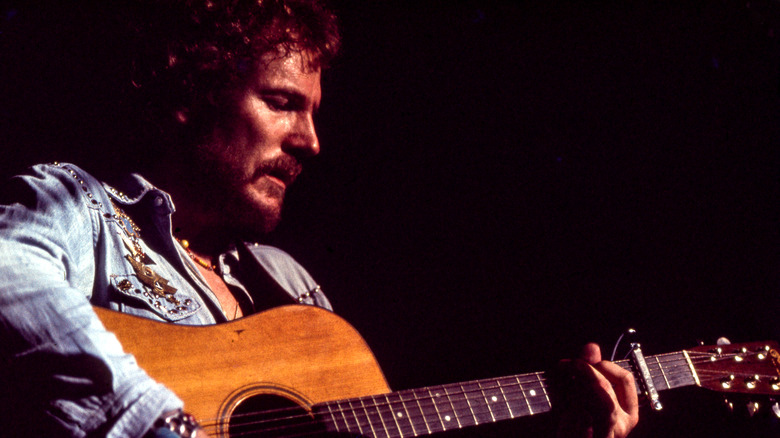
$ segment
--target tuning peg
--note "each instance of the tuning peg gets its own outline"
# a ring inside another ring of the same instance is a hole
[[[720,381],[721,385],[723,389],[730,389],[732,386],[735,376],[732,374],[728,376],[721,378]]]
[[[717,339],[716,344],[720,346],[726,345],[730,345],[731,343],[731,342],[728,338],[724,337],[721,337]]]
[[[780,418],[780,405],[777,401],[773,400],[770,400],[771,404],[771,410],[776,417]]]
[[[753,417],[760,409],[760,405],[758,402],[750,401],[746,404],[746,405],[748,416]]]

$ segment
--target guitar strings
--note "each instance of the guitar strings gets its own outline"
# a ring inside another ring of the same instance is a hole
[[[364,404],[363,408],[372,408],[380,406],[382,404],[378,404],[373,400],[374,403]],[[682,366],[687,366],[686,360],[679,360],[676,362],[680,362]],[[483,391],[486,389],[491,389],[491,387],[484,387],[479,390],[475,390],[472,392]],[[426,397],[421,398],[417,397],[418,401],[425,401]],[[707,354],[706,357],[708,360],[711,356]],[[525,383],[530,383],[527,380]],[[388,403],[391,405],[393,402]],[[664,361],[668,363],[670,361]],[[431,389],[437,389],[432,387]],[[389,405],[386,402],[385,405]],[[253,415],[252,413],[247,415]],[[453,394],[447,394],[450,395],[455,395]],[[535,381],[530,381],[532,383]],[[349,411],[351,412],[351,408]],[[338,410],[334,412],[338,412]],[[507,400],[510,401],[512,400]],[[398,403],[400,402],[395,402]]]
[[[517,383],[503,385],[496,379],[476,380],[460,384],[436,386],[414,390],[406,390],[393,394],[399,396],[403,393],[411,394],[414,398],[407,400],[402,399],[391,401],[387,396],[392,394],[384,394],[334,402],[327,402],[314,406],[339,406],[334,410],[330,409],[328,415],[341,414],[347,427],[351,427],[344,413],[356,414],[353,420],[356,426],[360,427],[360,415],[354,410],[361,409],[365,411],[364,421],[373,429],[372,419],[367,410],[376,409],[380,421],[382,421],[380,407],[386,407],[393,413],[393,405],[404,406],[404,403],[414,402],[419,406],[421,417],[406,417],[411,427],[415,430],[423,430],[420,424],[426,424],[425,429],[430,429],[426,416],[421,403],[425,403],[427,408],[436,408],[435,397],[431,391],[444,390],[444,395],[453,410],[457,411],[456,404],[460,403],[459,407],[464,410],[468,409],[476,421],[476,414],[493,416],[489,405],[485,404],[482,412],[475,412],[467,399],[461,400],[452,400],[452,396],[462,395],[467,398],[468,394],[481,393],[485,397],[485,391],[496,390],[502,390],[501,394],[507,403],[514,401],[523,401],[527,403],[530,411],[534,411],[529,399],[523,391],[522,385],[539,384],[545,398],[544,403],[534,402],[537,412],[549,409],[549,402],[546,392],[547,378],[541,377],[541,373],[513,376],[509,376],[503,379],[516,379]],[[241,424],[240,427],[257,426],[261,427],[246,433],[256,433],[260,431],[276,431],[319,424],[311,415],[322,415],[326,412],[321,412],[297,414],[301,408],[283,408],[236,415],[231,418],[248,417],[262,415],[291,413],[295,410],[296,414],[264,420],[259,420]],[[689,376],[692,377],[687,359],[679,353],[671,353],[666,355],[653,356],[657,361],[657,366],[651,362],[647,364],[650,368],[657,368],[655,375],[651,369],[652,378],[661,378],[665,380],[677,374],[666,368],[684,368]],[[711,353],[695,352],[688,351],[692,364],[716,363],[732,359],[737,354],[723,354],[715,357]],[[708,382],[714,381],[723,376],[723,372],[715,370],[701,370],[697,373]],[[262,426],[271,422],[290,421],[305,418],[306,422],[276,427],[262,429]],[[218,426],[225,424],[225,420],[215,420],[204,422],[204,427],[213,428],[217,431]],[[461,387],[475,384],[480,387],[470,390],[463,389],[458,392],[448,392],[449,388]],[[350,404],[358,401],[362,402],[359,407],[348,406],[342,409],[341,404]],[[630,362],[624,360],[617,363],[623,367],[631,367]],[[480,386],[484,382],[498,382],[497,386]],[[385,397],[387,402],[377,402],[376,397]],[[418,396],[421,391],[429,392],[428,396]],[[417,418],[422,418],[422,423],[412,421]],[[438,417],[438,414],[431,413],[428,417]],[[769,375],[758,375],[765,378],[775,376]],[[519,391],[510,391],[514,388],[519,388]],[[755,375],[746,373],[745,377]],[[386,429],[383,421],[381,428]],[[442,419],[437,418],[440,424]],[[396,428],[401,427],[396,423]],[[713,356],[718,359],[712,360]],[[404,411],[408,414],[405,407]]]
[[[378,410],[381,407],[387,407],[391,409],[395,406],[403,406],[405,401],[417,404],[423,423],[411,423],[418,430],[423,430],[419,426],[427,422],[424,410],[428,409],[432,412],[435,408],[433,391],[444,390],[444,386],[402,391],[394,394],[407,393],[414,397],[407,400],[398,399],[393,401],[381,402],[370,396],[357,399],[340,401],[341,404],[360,402],[360,406],[333,409],[328,412],[319,412],[320,415],[333,414],[343,414],[345,425],[347,421],[344,412],[351,413],[358,409],[364,410],[367,421],[371,421],[368,414],[367,409],[377,409],[377,413],[381,415]],[[507,402],[524,400],[526,398],[522,391],[510,391],[514,387],[521,388],[519,383],[514,385],[496,386],[477,388],[468,391],[462,389],[457,392],[445,391],[445,395],[450,399],[446,402],[455,410],[470,411],[472,415],[491,416],[489,408],[486,403],[481,410],[474,410],[465,398],[461,400],[451,400],[453,396],[461,395],[466,397],[470,394],[481,392],[484,399],[484,391],[501,388],[505,389],[503,396]],[[299,414],[301,408],[283,408],[254,413],[249,413],[235,416],[232,418],[259,416],[268,413],[281,413],[295,411],[296,415],[291,415],[264,420],[257,420],[250,423],[242,423],[241,428],[251,424],[260,425],[275,422],[299,419],[312,419],[308,413]],[[542,403],[537,402],[528,402],[531,411],[541,412],[549,409],[549,402],[546,397],[545,390],[540,384],[539,388],[542,392],[544,399]],[[519,381],[523,384],[539,384],[544,382],[536,378]],[[460,383],[460,387],[478,383],[478,381]],[[421,396],[416,393],[425,391],[431,394]],[[317,405],[321,407],[334,404],[334,402]],[[411,416],[406,419],[413,420],[417,417]],[[376,397],[383,397],[386,395],[377,395]],[[290,427],[298,427],[296,424]],[[221,423],[217,422],[215,427]],[[516,397],[519,393],[521,397]],[[427,417],[432,417],[431,413]]]
[[[366,405],[365,403],[363,406],[364,410],[366,408],[375,408],[381,405],[379,404],[377,404],[374,399],[373,401],[374,402]],[[680,362],[682,366],[686,366],[687,368],[687,363],[684,363],[687,361],[681,360],[677,361]],[[427,399],[417,397],[417,400],[425,402],[424,401]],[[491,387],[490,387],[484,387],[480,390],[491,389]],[[343,409],[342,409],[334,411],[337,413],[339,413],[339,411],[343,411]],[[711,357],[709,356],[711,355],[706,355],[707,358]],[[507,399],[507,401],[512,401],[511,399]],[[394,402],[390,402],[390,405],[394,404],[392,403]],[[254,415],[252,414],[246,414],[249,415]],[[527,383],[528,383],[528,381],[524,382]],[[475,392],[478,390],[474,390]],[[453,407],[454,408],[455,408],[454,404]],[[348,410],[351,411],[351,410],[352,409]],[[434,389],[436,388],[431,388]]]
[[[366,408],[394,404],[401,404],[405,402],[423,401],[434,398],[433,394],[426,395],[420,398],[419,393],[426,392],[458,386],[476,385],[482,382],[475,380],[456,384],[426,387],[412,390],[404,390],[388,394],[377,394],[372,397],[382,397],[388,395],[394,395],[411,393],[414,399],[389,401],[386,403],[377,403],[373,400],[371,404],[365,405]],[[450,397],[463,394],[464,395],[472,394],[488,390],[503,389],[509,389],[523,385],[536,384],[544,383],[544,377],[540,380],[535,378],[530,380],[518,381],[508,385],[485,386],[469,390],[462,388],[455,392],[446,392],[445,395]],[[261,413],[278,413],[288,411],[300,411],[300,407],[287,407],[262,411]],[[360,398],[341,400],[339,402],[344,403],[361,400],[369,399],[373,396],[360,397]],[[534,387],[529,389],[540,389],[544,391],[546,388],[541,385],[538,388]],[[248,415],[254,415],[257,413],[250,413],[246,414],[238,414],[237,417]],[[350,411],[350,409],[340,409],[333,412],[338,413],[342,411]],[[320,404],[336,403],[337,401],[327,402]],[[509,378],[514,378],[514,376],[510,376]]]
[[[363,400],[357,399],[342,401],[341,404],[361,402],[359,406],[333,409],[329,412],[321,411],[319,415],[351,413],[355,410],[378,409],[382,407],[394,408],[403,406],[403,401],[399,400],[383,402],[373,399],[369,396]],[[455,411],[468,411],[479,416],[490,416],[490,411],[487,405],[482,405],[482,409],[473,409],[466,399],[458,400],[451,399],[445,403],[450,404]],[[294,410],[296,415],[291,415],[263,420],[255,420],[252,424],[260,424],[311,417],[308,413],[301,413],[300,408],[273,409],[273,413],[282,413]],[[434,403],[434,395],[428,396],[418,396],[414,399],[407,400],[407,402],[417,403],[419,412],[425,422],[425,410],[432,412],[435,408]],[[504,397],[507,402],[524,400],[524,396],[521,391],[504,391]],[[541,405],[538,401],[530,403],[532,410],[538,412],[543,411],[542,407],[549,409],[549,403],[545,398]],[[241,417],[245,418],[267,414],[269,411],[250,413],[232,417],[234,418]],[[463,391],[460,395],[482,392],[480,390]],[[450,398],[459,394],[449,393]],[[383,397],[382,394],[375,397]],[[323,403],[320,407],[327,405]],[[504,389],[511,389],[509,386]],[[522,397],[517,397],[518,393]],[[407,418],[416,418],[412,416]]]
[[[460,393],[467,394],[470,392],[475,392],[495,389],[508,388],[508,386],[501,386],[500,384],[497,386],[482,386],[478,389],[470,391],[461,390]],[[684,367],[687,371],[688,365],[688,361],[683,358],[673,359],[675,360],[660,362],[668,367],[671,362],[678,362],[677,367]],[[423,388],[416,390],[406,390],[400,392],[407,392],[411,391],[420,392],[424,390],[430,390],[448,387],[448,385],[444,385],[440,387],[435,387]],[[299,409],[294,407],[292,408],[284,408],[273,410],[264,411],[265,413],[282,412],[286,410],[295,410]],[[517,384],[526,384],[539,382],[539,380],[530,380],[520,381],[518,380]],[[469,384],[479,384],[484,381],[472,381],[454,385],[465,386]],[[711,362],[711,354],[702,353],[706,358],[708,362]],[[663,369],[660,369],[661,374],[657,374],[652,377],[662,377],[665,372]],[[449,396],[459,394],[457,393],[447,393]],[[487,381],[499,380],[497,379],[488,379]],[[374,407],[374,405],[368,405],[365,407]],[[541,382],[545,382],[546,379],[542,378]],[[510,376],[503,379],[516,377]],[[534,374],[524,376],[536,376]],[[251,413],[245,415],[255,415]],[[698,361],[696,363],[704,363]],[[627,361],[619,361],[622,362],[629,362]],[[515,376],[519,378],[521,376]]]

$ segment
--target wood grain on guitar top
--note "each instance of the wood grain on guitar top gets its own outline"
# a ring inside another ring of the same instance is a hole
[[[388,385],[372,353],[362,338],[353,327],[332,312],[311,306],[291,305],[276,308],[232,322],[210,326],[188,326],[168,324],[97,308],[96,312],[108,330],[114,332],[126,351],[133,353],[139,364],[151,377],[164,384],[184,401],[187,411],[201,419],[223,418],[231,398],[240,397],[242,391],[260,390],[285,396],[307,404],[389,392]]]

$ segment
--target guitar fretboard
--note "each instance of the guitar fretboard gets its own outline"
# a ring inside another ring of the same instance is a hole
[[[548,384],[543,373],[530,373],[511,376],[429,387],[325,403],[315,406],[315,412],[328,431],[353,433],[363,436],[380,438],[411,437],[542,413],[550,411],[551,407]],[[645,357],[657,391],[697,384],[690,363],[683,352]],[[626,360],[617,362],[623,368],[633,372],[630,362]],[[638,392],[642,392],[641,382],[637,381]]]

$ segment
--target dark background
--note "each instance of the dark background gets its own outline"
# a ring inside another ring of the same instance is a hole
[[[411,2],[334,2],[343,24],[344,52],[324,76],[324,97],[318,124],[323,150],[290,192],[285,220],[270,241],[294,255],[321,282],[337,312],[353,324],[372,347],[392,388],[398,389],[545,369],[589,341],[600,342],[607,357],[620,333],[632,326],[647,355],[677,350],[725,336],[735,342],[780,338],[778,286],[778,136],[780,3],[776,1],[564,2],[477,1],[425,1]],[[21,92],[6,81],[3,91],[31,95],[24,110],[39,117],[38,131],[20,123],[17,108],[6,105],[2,112],[5,146],[4,173],[58,153],[67,155],[80,146],[66,141],[73,110],[50,102],[74,97],[66,82]],[[660,394],[667,407],[661,415],[645,411],[637,436],[777,436],[769,421],[722,415],[720,398],[697,391],[682,390]],[[464,436],[549,436],[549,418],[544,416],[458,434]],[[4,17],[6,28],[26,12],[22,6]]]

